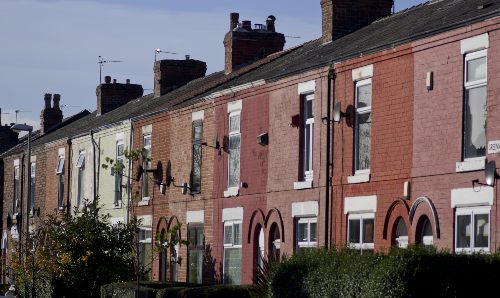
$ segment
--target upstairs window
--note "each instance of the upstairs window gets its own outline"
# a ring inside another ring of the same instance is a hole
[[[82,151],[79,154],[78,159],[76,165],[77,170],[78,168],[78,175],[77,179],[78,179],[77,200],[77,206],[80,206],[84,199],[85,189],[85,153],[86,152]]]
[[[118,170],[115,174],[114,178],[115,178],[114,202],[115,208],[119,206],[122,199],[122,180],[124,164],[124,145],[122,140],[118,140],[116,144],[116,164],[118,168],[117,170]]]
[[[312,181],[313,177],[313,154],[314,132],[314,94],[310,94],[303,97],[303,150],[302,154],[303,158],[303,166],[304,173],[303,181]]]
[[[241,141],[240,118],[241,111],[230,112],[229,119],[229,146],[228,151],[229,151],[228,174],[228,188],[239,188],[240,180],[240,153]]]
[[[20,203],[21,197],[21,191],[20,172],[20,168],[18,165],[14,167],[14,188],[13,207],[13,213],[15,214],[19,212]]]
[[[56,170],[56,174],[58,177],[58,209],[61,210],[64,208],[64,169],[65,157],[62,155],[60,155],[58,161]]]
[[[144,170],[148,169],[151,167],[151,134],[148,134],[143,136],[143,151],[145,160],[144,161],[144,165],[143,163]],[[149,184],[149,173],[145,171],[144,171],[142,177],[142,197],[143,199],[148,198],[150,197]]]
[[[35,206],[36,186],[36,164],[35,162],[31,162],[30,165],[31,169],[30,176],[31,176],[30,183],[30,205],[29,207],[31,211],[32,213],[32,211]]]
[[[486,100],[487,96],[487,50],[483,50],[465,55],[464,102],[463,144],[463,154],[464,160],[484,157],[486,152],[486,128],[487,106]]]
[[[372,82],[371,78],[356,82],[356,113],[355,136],[355,172],[359,173],[370,172],[371,139],[371,112],[372,90]]]
[[[202,155],[202,151],[203,129],[203,121],[200,119],[192,122],[192,158],[191,181],[191,186],[190,184],[191,193],[201,193],[201,177]]]

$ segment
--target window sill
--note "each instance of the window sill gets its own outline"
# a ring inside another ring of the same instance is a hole
[[[370,180],[370,173],[356,173],[355,175],[346,177],[349,184],[355,184],[369,182]]]
[[[306,181],[294,182],[294,188],[295,190],[308,189],[312,188],[312,180],[310,181]]]
[[[477,254],[475,253],[484,254],[491,254],[490,249],[488,248],[455,248],[455,253],[470,254]]]
[[[140,200],[137,204],[137,206],[148,206],[149,204],[150,198],[148,197],[144,197],[146,198],[142,198],[141,201]]]
[[[478,158],[467,160],[460,162],[456,162],[456,172],[465,172],[483,170],[485,167],[485,157],[480,157],[482,158]]]
[[[228,188],[225,192],[224,190],[224,196],[225,198],[237,196],[239,195],[239,188],[237,187],[232,187]]]

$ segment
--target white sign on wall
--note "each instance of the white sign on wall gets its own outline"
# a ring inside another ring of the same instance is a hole
[[[488,144],[488,154],[493,154],[500,153],[500,140],[495,140],[497,141],[489,141]]]

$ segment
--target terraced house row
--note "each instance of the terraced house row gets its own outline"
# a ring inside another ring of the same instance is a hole
[[[347,245],[358,250],[386,251],[393,246],[405,247],[410,244],[432,245],[458,252],[494,252],[500,247],[497,186],[495,182],[500,140],[500,0],[435,0],[394,14],[392,0],[322,0],[322,37],[284,51],[285,36],[277,31],[276,17],[270,15],[264,24],[252,27],[250,20],[240,22],[238,13],[231,13],[229,29],[224,38],[225,69],[206,76],[206,63],[194,59],[157,61],[154,66],[154,94],[144,95],[141,85],[113,82],[109,76],[97,89],[97,112],[84,111],[65,119],[60,112],[60,95],[45,94],[40,130],[32,134],[32,155],[28,156],[26,138],[19,139],[7,126],[0,126],[0,182],[3,268],[8,268],[10,251],[16,249],[22,229],[32,230],[47,214],[69,212],[85,200],[99,196],[111,223],[126,222],[136,215],[141,221],[139,236],[142,263],[151,268],[149,279],[215,283],[252,283],[253,269],[269,255],[287,255],[312,247]],[[153,251],[153,242],[178,223],[182,224],[178,237],[190,241],[189,245],[158,253]],[[100,166],[108,156],[122,165],[122,173],[114,175]],[[142,150],[150,159],[133,163],[124,156],[125,150]]]

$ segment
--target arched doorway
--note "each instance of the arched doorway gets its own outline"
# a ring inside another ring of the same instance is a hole
[[[269,256],[275,259],[279,259],[280,255],[281,242],[281,238],[279,229],[277,223],[273,223],[271,226],[270,230],[269,245]]]
[[[416,242],[417,244],[421,244],[426,246],[430,246],[434,244],[434,239],[433,234],[432,225],[429,219],[426,215],[422,215],[424,216],[421,216],[417,224],[416,235]]]
[[[162,283],[166,281],[166,266],[167,262],[166,255],[167,252],[163,249],[160,251],[159,258],[159,271],[160,269],[159,275],[159,279]],[[162,246],[164,242],[165,244],[166,238],[164,237],[166,237],[165,233],[166,233],[165,229],[162,229],[160,235],[160,246]]]
[[[255,262],[257,268],[262,268],[265,255],[264,234],[264,233],[263,229],[261,225],[258,225],[256,228],[254,243],[254,252],[255,250],[254,257],[254,264]]]
[[[396,221],[393,240],[394,238],[393,244],[398,247],[401,248],[407,248],[408,244],[408,232],[406,226],[402,217],[399,217]]]

